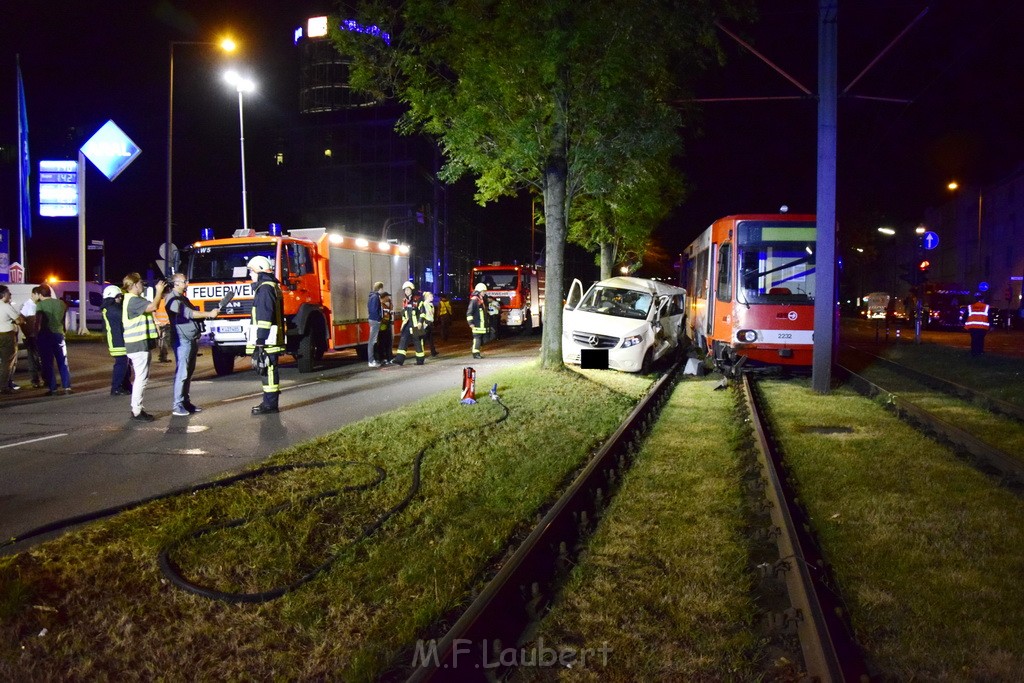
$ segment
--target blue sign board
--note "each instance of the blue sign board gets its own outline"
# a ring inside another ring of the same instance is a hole
[[[990,287],[989,283],[984,281],[980,282],[978,286],[978,290],[982,292],[986,292],[989,291]]]
[[[8,229],[0,229],[0,282],[9,282],[9,250],[10,248],[9,233]]]
[[[109,180],[113,180],[141,153],[140,149],[112,120],[108,120],[82,147],[81,151]]]
[[[922,243],[925,249],[930,250],[936,248],[939,244],[939,236],[933,231],[926,231],[922,237]]]
[[[77,182],[78,162],[62,160],[54,161],[41,160],[39,164],[39,215],[46,217],[73,217],[78,215],[79,192]]]

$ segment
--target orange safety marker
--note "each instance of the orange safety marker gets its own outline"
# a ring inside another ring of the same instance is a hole
[[[476,373],[474,368],[470,367],[465,367],[463,373],[463,383],[460,403],[465,404],[475,404],[475,379]]]

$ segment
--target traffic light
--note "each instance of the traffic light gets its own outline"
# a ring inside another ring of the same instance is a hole
[[[930,263],[927,259],[923,259],[918,263],[917,268],[919,272],[919,282],[922,283],[926,282],[928,277],[928,273],[930,269]]]

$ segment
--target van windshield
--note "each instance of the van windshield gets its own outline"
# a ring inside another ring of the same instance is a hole
[[[633,318],[642,320],[647,318],[653,299],[650,293],[633,290],[594,285],[587,293],[581,301],[576,310],[597,313],[619,317]]]

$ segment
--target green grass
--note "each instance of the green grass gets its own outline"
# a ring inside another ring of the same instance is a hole
[[[389,477],[378,486],[263,519],[260,513],[283,501],[299,499],[311,493],[366,482],[372,475],[364,464],[299,471],[154,503],[71,533],[13,557],[0,558],[0,679],[186,678],[211,680],[251,678],[373,680],[393,665],[404,666],[403,652],[445,615],[467,603],[492,562],[555,495],[559,486],[617,426],[649,384],[650,377],[603,377],[612,389],[574,372],[550,373],[529,365],[478,378],[484,387],[496,382],[512,417],[497,426],[501,406],[486,399],[474,406],[459,406],[457,391],[435,396],[402,410],[366,420],[270,458],[275,463],[340,459],[374,463],[386,469]],[[166,583],[155,561],[159,548],[212,521],[255,515],[254,523],[187,543],[173,554],[188,578],[222,590],[264,590],[291,579],[336,553],[340,560],[318,579],[276,601],[257,605],[222,604],[194,596]],[[365,526],[407,495],[415,454],[426,444],[422,488],[411,504],[368,540],[351,544]]]
[[[931,389],[910,378],[905,377],[898,372],[883,365],[866,367],[858,373],[870,381],[931,413],[948,423],[973,434],[986,443],[1008,453],[1024,459],[1024,424],[1014,419],[995,414],[981,406]]]
[[[850,608],[856,636],[883,678],[894,680],[1018,680],[1024,666],[1024,502],[960,460],[943,447],[909,427],[880,406],[841,388],[825,398],[811,391],[806,382],[772,383],[765,386],[770,412],[816,532]],[[853,431],[827,436],[813,432],[813,427],[846,427]]]
[[[539,632],[546,647],[576,651],[608,647],[607,661],[598,652],[583,666],[561,672],[562,679],[595,681],[684,680],[752,680],[758,676],[759,645],[752,626],[756,613],[751,598],[738,454],[728,446],[740,437],[732,412],[733,392],[712,390],[718,382],[692,380],[679,384],[608,510],[558,601]],[[554,678],[554,670],[531,672],[538,677]]]
[[[888,359],[914,369],[981,392],[998,399],[1020,406],[1024,406],[1024,359],[987,354],[972,359],[968,351],[935,344],[902,344],[886,347],[881,355]]]

